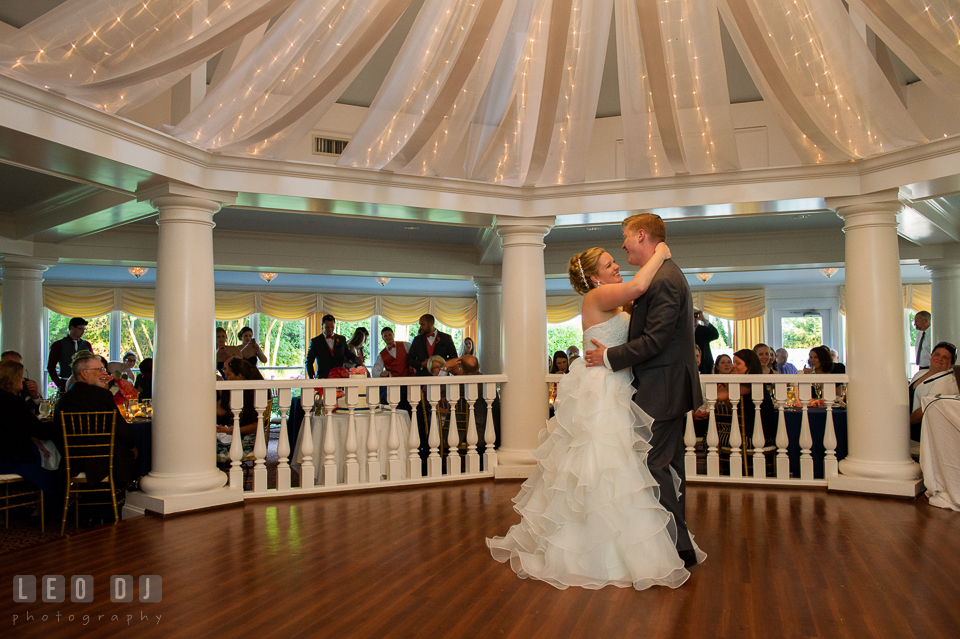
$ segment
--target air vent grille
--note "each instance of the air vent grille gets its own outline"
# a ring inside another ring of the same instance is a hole
[[[313,154],[337,156],[341,155],[349,141],[339,139],[329,138],[318,136],[313,136]]]

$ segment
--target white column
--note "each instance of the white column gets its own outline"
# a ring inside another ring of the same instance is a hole
[[[473,277],[474,284],[477,289],[478,311],[478,332],[477,349],[482,374],[497,374],[501,372],[501,349],[502,331],[501,322],[502,300],[502,289],[501,278],[489,277]]]
[[[960,341],[960,287],[960,259],[954,258],[921,260],[922,265],[931,273],[931,294],[932,300],[931,307],[932,336],[931,347],[938,342],[945,341],[956,344]]]
[[[841,474],[828,480],[831,489],[915,497],[923,488],[918,466],[910,457],[907,391],[903,373],[905,369],[902,297],[896,217],[901,208],[896,189],[859,197],[828,199],[827,204],[844,220],[846,289],[848,402],[848,456],[839,463]]]
[[[45,371],[47,354],[43,352],[43,295],[42,291],[43,273],[57,259],[43,259],[10,255],[4,255],[0,260],[0,266],[3,270],[2,307],[0,333],[2,340],[0,351],[15,350],[21,354],[26,376],[37,382],[43,395],[49,379]]]
[[[530,452],[538,446],[538,433],[545,425],[548,415],[548,394],[545,381],[546,367],[546,302],[543,239],[552,227],[555,218],[497,219],[497,230],[502,239],[503,254],[502,275],[502,372],[509,377],[501,397],[501,443],[495,477],[527,477],[536,464]]]
[[[193,510],[242,500],[241,492],[224,488],[227,478],[215,465],[215,412],[214,321],[213,216],[224,202],[232,202],[236,194],[212,192],[174,184],[165,184],[137,194],[140,201],[148,200],[159,211],[155,328],[152,444],[153,452],[151,473],[140,482],[143,493],[133,493],[134,507],[164,513]]]

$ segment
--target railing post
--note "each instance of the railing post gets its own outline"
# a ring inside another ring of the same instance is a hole
[[[738,406],[740,402],[739,395],[739,384],[731,384],[728,384],[728,396],[732,407],[731,412],[730,439],[729,438],[730,454],[729,465],[730,477],[735,478],[741,478],[743,475],[743,461],[741,451],[741,447],[743,442],[740,430],[738,411]]]
[[[707,383],[706,386],[707,403],[709,415],[706,442],[708,448],[707,459],[707,475],[711,477],[715,477],[719,476],[719,438],[716,421],[715,407],[717,398],[717,383]]]
[[[801,450],[800,460],[801,480],[810,480],[814,479],[813,461],[811,453],[812,443],[812,437],[809,422],[808,406],[811,398],[812,384],[809,382],[804,383],[802,381],[799,385],[799,395],[802,409],[801,424],[799,443]]]
[[[456,406],[459,401],[459,384],[451,384],[446,386],[447,392],[447,398],[449,410],[448,417],[448,428],[447,439],[448,451],[446,463],[447,476],[461,475],[461,458],[459,452],[459,438],[458,425],[456,417]]]
[[[765,435],[763,431],[760,408],[762,402],[764,398],[764,384],[758,383],[753,383],[751,387],[751,394],[755,409],[754,415],[752,443],[754,448],[753,461],[753,478],[766,478],[766,461],[764,453],[765,442]]]
[[[388,440],[389,454],[387,476],[388,480],[393,481],[402,479],[402,464],[399,458],[399,450],[401,443],[399,433],[399,428],[397,418],[397,407],[400,400],[400,387],[396,386],[389,386],[387,389],[387,397],[390,410],[390,428]]]
[[[495,449],[496,441],[495,427],[493,416],[493,403],[496,398],[496,383],[487,383],[483,385],[484,389],[484,397],[487,407],[487,414],[484,438],[485,442],[485,451],[483,461],[483,468],[485,472],[493,472],[498,463],[498,455]]]
[[[243,408],[242,404],[243,392],[238,392],[241,402],[234,402],[235,397],[232,390],[225,390],[230,396],[230,404],[233,415],[233,431],[229,456],[231,460],[231,464],[229,476],[229,488],[242,491],[244,489],[243,482],[243,475],[241,464],[243,456],[240,429],[240,414]]]
[[[838,465],[839,466],[836,454],[837,440],[835,430],[833,415],[833,407],[836,396],[836,386],[833,384],[824,384],[824,390],[823,395],[826,412],[826,416],[825,429],[823,443],[825,451],[824,468],[824,480],[839,475]]]
[[[377,405],[370,405],[368,399],[369,413],[369,420],[366,444],[367,453],[366,464],[366,479],[367,483],[379,483],[381,480],[381,463],[379,457],[379,438],[378,427],[376,421]],[[370,398],[371,387],[367,386],[367,394]],[[379,389],[375,389],[378,393]]]
[[[778,422],[776,440],[777,449],[776,466],[777,478],[781,480],[789,480],[789,458],[788,454],[789,436],[786,428],[785,417],[785,410],[787,399],[787,394],[788,384],[784,383],[776,383],[776,403],[778,410]]]
[[[311,488],[315,485],[316,473],[315,467],[313,462],[314,446],[312,423],[312,418],[315,411],[315,393],[313,388],[303,388],[301,392],[301,405],[304,414],[300,430],[301,453],[300,488]]]
[[[265,461],[267,450],[265,434],[265,429],[269,429],[269,417],[265,414],[267,406],[267,400],[268,390],[259,388],[255,392],[255,406],[257,418],[257,424],[253,454],[255,459],[253,473],[253,493],[267,492],[267,472]]]
[[[684,436],[684,441],[686,449],[685,456],[685,474],[687,478],[696,476],[697,472],[695,447],[696,443],[696,437],[694,425],[693,411],[689,411],[686,416],[686,426]]]
[[[420,441],[416,414],[411,419],[411,428],[407,438],[408,452],[407,464],[408,468],[407,477],[413,479],[422,477],[422,464],[419,455],[419,447]],[[422,387],[418,386],[408,386],[408,397],[412,406],[414,397],[413,392],[415,390],[419,392],[421,396],[421,402],[426,402],[426,397]]]
[[[288,439],[288,432],[287,415],[291,402],[292,389],[282,387],[278,392],[278,406],[281,417],[280,429],[277,452],[278,456],[277,487],[278,492],[288,492],[291,488],[291,470],[289,465],[290,447]]]
[[[338,485],[338,471],[336,461],[336,452],[337,448],[335,428],[333,421],[333,412],[337,404],[337,392],[335,387],[323,389],[323,403],[325,418],[325,425],[323,443],[324,462],[323,467],[323,486],[331,487]]]
[[[345,450],[346,454],[345,467],[345,483],[348,485],[354,485],[359,483],[359,464],[357,455],[358,447],[358,441],[355,417],[355,410],[358,400],[358,389],[355,387],[345,387],[345,397],[347,401],[348,411],[348,419],[347,434],[345,442]]]
[[[430,384],[427,388],[428,401],[431,409],[428,436],[429,455],[427,461],[427,469],[429,477],[441,477],[443,473],[442,459],[439,452],[439,447],[441,442],[440,431],[440,422],[438,412],[438,406],[441,394],[441,390],[439,386]]]
[[[478,385],[470,383],[465,385],[465,396],[468,406],[468,416],[466,440],[467,442],[466,465],[466,470],[467,474],[478,474],[481,470],[480,461],[480,457],[477,451],[478,435],[474,410],[475,403],[478,396]]]

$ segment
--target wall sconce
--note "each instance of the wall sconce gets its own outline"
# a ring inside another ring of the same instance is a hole
[[[376,282],[378,282],[383,288],[392,279],[388,277],[378,276],[374,278]]]
[[[834,267],[829,267],[820,269],[821,274],[823,274],[826,278],[830,278],[837,273],[838,269]]]
[[[149,269],[137,266],[138,267],[128,267],[127,271],[137,279],[146,274]]]
[[[713,273],[700,273],[696,274],[696,276],[702,283],[706,283],[708,281],[713,277]]]
[[[259,277],[269,284],[277,277],[277,273],[273,272],[260,272]]]

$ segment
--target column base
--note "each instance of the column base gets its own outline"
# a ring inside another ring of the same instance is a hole
[[[208,492],[183,495],[152,496],[140,491],[127,492],[123,515],[124,519],[145,513],[147,511],[163,515],[186,512],[243,502],[243,495],[242,491],[221,488]]]
[[[536,467],[536,461],[532,456],[532,451],[500,448],[497,452],[497,465],[494,470],[494,475],[495,479],[507,479],[528,478],[532,472]]]
[[[227,482],[227,475],[214,468],[208,471],[200,473],[161,473],[152,471],[140,481],[141,490],[146,494],[154,497],[183,496],[205,493],[219,489],[225,486]]]
[[[915,498],[924,491],[924,483],[922,479],[904,480],[894,480],[845,476],[841,474],[828,479],[828,490],[885,495],[898,497]]]

